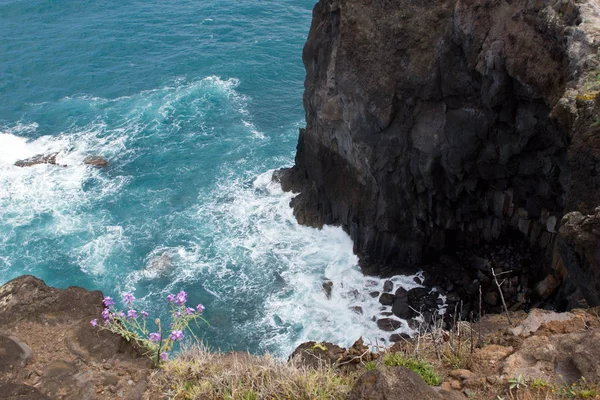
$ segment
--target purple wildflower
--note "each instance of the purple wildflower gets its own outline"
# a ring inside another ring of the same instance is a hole
[[[115,305],[115,303],[111,297],[109,296],[105,296],[103,300],[105,307],[111,307],[111,306]]]
[[[93,319],[90,323],[94,328],[96,326],[98,322],[97,319]]]
[[[102,313],[102,316],[105,321],[111,320],[112,316],[109,309],[107,308],[105,308]]]
[[[198,304],[196,308],[198,313],[202,313],[205,309],[205,308],[202,304]]]
[[[177,318],[181,317],[181,312],[179,311],[178,310],[175,314]]]
[[[119,311],[119,313],[117,315],[122,318],[126,317],[125,316],[124,312],[123,311]]]
[[[161,352],[161,359],[164,361],[166,361],[168,357],[168,353],[167,352],[163,352],[162,354]]]
[[[134,302],[135,298],[133,294],[131,293],[125,293],[123,297],[123,300],[125,304],[130,305]]]
[[[187,293],[184,291],[180,291],[176,297],[176,303],[181,306],[185,304],[187,300]]]
[[[149,340],[152,342],[158,343],[161,339],[161,335],[158,333],[154,332],[149,334]]]
[[[137,317],[137,313],[136,310],[132,309],[129,309],[127,313],[127,317],[131,319],[135,319]]]
[[[194,308],[189,307],[187,308],[186,309],[186,314],[189,315],[193,315],[195,311]]]
[[[147,318],[149,314],[147,312],[143,311],[141,311],[140,314],[145,320]]]
[[[172,341],[181,340],[183,337],[183,332],[180,330],[173,330],[170,337]]]
[[[167,297],[167,301],[170,302],[174,302],[175,300],[175,295],[173,294],[169,294]]]

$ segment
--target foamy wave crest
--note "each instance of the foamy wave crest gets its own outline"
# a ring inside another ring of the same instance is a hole
[[[359,269],[351,239],[341,228],[327,226],[320,230],[298,225],[289,206],[292,194],[283,192],[278,184],[271,181],[272,170],[249,181],[232,174],[223,179],[216,189],[206,194],[208,200],[186,214],[200,229],[197,248],[158,248],[149,256],[144,270],[130,273],[125,290],[131,290],[142,286],[145,279],[159,279],[158,271],[169,273],[169,281],[162,289],[158,288],[161,297],[182,287],[200,285],[202,289],[214,297],[211,307],[222,310],[231,310],[231,314],[212,316],[211,323],[222,340],[233,342],[242,336],[263,350],[285,358],[298,344],[309,340],[326,341],[348,346],[360,336],[373,343],[389,344],[390,333],[412,333],[405,320],[395,332],[382,332],[372,318],[392,308],[384,307],[369,294],[384,283],[382,279],[364,276]],[[401,287],[408,289],[419,286],[413,281],[413,277],[399,276],[392,278],[396,288]],[[329,281],[333,284],[330,298],[323,289],[323,283]],[[202,229],[210,229],[206,236],[202,235]],[[168,270],[163,268],[163,262],[168,263]]]

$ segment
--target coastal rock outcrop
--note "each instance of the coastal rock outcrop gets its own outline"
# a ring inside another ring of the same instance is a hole
[[[0,397],[11,399],[91,399],[95,398],[110,399],[141,399],[147,387],[152,367],[149,359],[140,355],[132,345],[120,336],[92,327],[90,321],[98,317],[103,309],[101,292],[72,287],[63,290],[50,287],[40,280],[32,276],[21,276],[0,287]]]
[[[302,55],[306,69],[305,94],[306,128],[300,131],[294,167],[274,174],[284,189],[301,193],[291,201],[298,222],[317,227],[327,224],[341,225],[350,234],[363,264],[400,268],[430,261],[442,252],[471,248],[509,237],[529,242],[555,270],[545,272],[567,281],[560,290],[563,307],[575,297],[592,305],[599,303],[600,283],[598,253],[589,242],[590,224],[579,225],[579,214],[566,221],[561,217],[573,211],[591,219],[600,203],[600,64],[598,49],[600,42],[600,9],[595,1],[505,1],[489,0],[415,1],[321,0],[314,8],[312,26]],[[585,235],[573,234],[578,228],[560,229],[562,225],[580,226]]]
[[[47,154],[41,154],[25,159],[16,161],[14,165],[20,167],[28,167],[41,164],[45,164],[58,165],[56,159],[59,152]]]

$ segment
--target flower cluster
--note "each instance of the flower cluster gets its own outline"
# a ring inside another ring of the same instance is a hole
[[[204,321],[202,317],[205,307],[200,303],[194,308],[186,305],[188,296],[185,291],[181,291],[176,295],[171,293],[167,297],[167,301],[171,306],[171,315],[170,332],[163,332],[160,319],[155,320],[157,330],[151,333],[147,323],[148,313],[144,311],[137,311],[134,306],[135,300],[133,293],[124,293],[123,302],[128,308],[127,312],[115,308],[115,301],[109,296],[104,297],[103,301],[104,309],[101,315],[103,320],[101,325],[97,318],[90,322],[93,327],[100,325],[101,328],[119,334],[127,340],[134,340],[138,345],[147,350],[148,354],[154,359],[156,364],[160,363],[158,359],[166,360],[176,343],[184,339],[184,333],[186,329],[196,341],[197,339],[190,327],[191,321],[197,325],[197,319]]]

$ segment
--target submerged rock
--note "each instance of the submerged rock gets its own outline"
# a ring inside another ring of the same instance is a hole
[[[14,165],[20,167],[27,167],[41,164],[45,164],[58,165],[56,159],[58,152],[47,154],[40,154],[27,159],[16,161]]]
[[[108,162],[104,157],[100,156],[89,156],[84,159],[83,164],[95,167],[102,168],[108,167]]]

